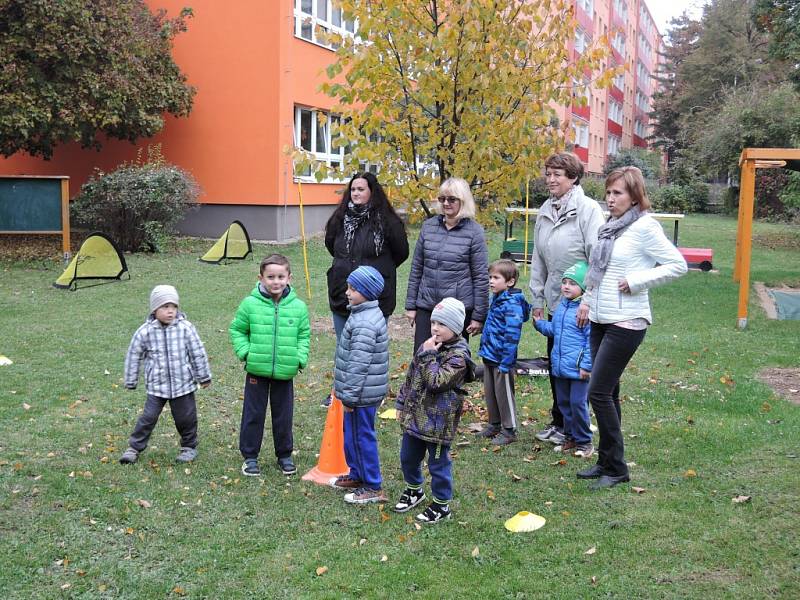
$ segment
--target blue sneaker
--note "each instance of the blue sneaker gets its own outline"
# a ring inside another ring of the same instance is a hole
[[[242,474],[246,476],[256,477],[261,475],[261,471],[257,459],[252,458],[250,459],[246,459],[242,465],[241,470]]]

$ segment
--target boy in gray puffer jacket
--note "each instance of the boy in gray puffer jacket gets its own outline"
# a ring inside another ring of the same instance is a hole
[[[373,267],[361,266],[352,272],[347,279],[348,288],[346,292],[350,314],[337,345],[334,378],[334,396],[342,402],[344,410],[344,444],[345,458],[350,469],[349,473],[330,482],[336,488],[353,490],[344,497],[347,503],[362,504],[387,501],[383,492],[375,424],[376,412],[388,390],[388,334],[386,320],[379,307],[378,298],[385,284],[382,275]]]

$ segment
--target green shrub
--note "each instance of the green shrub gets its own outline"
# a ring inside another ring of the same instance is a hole
[[[689,211],[697,213],[702,213],[707,212],[710,198],[710,187],[708,184],[698,180],[695,180],[684,186],[687,197]]]
[[[734,214],[738,213],[739,199],[739,195],[740,191],[738,186],[726,187],[722,195],[724,213],[729,214]]]
[[[580,182],[586,196],[602,203],[605,199],[605,180],[599,177],[585,176]]]
[[[657,212],[674,213],[683,213],[687,211],[689,204],[685,187],[678,185],[667,185],[659,188],[651,198],[652,206]]]
[[[607,176],[614,169],[626,166],[634,166],[640,169],[643,175],[646,179],[656,179],[661,176],[662,168],[662,157],[660,153],[650,151],[644,148],[635,147],[620,150],[617,154],[608,159],[604,172]]]
[[[190,174],[173,165],[166,164],[157,149],[150,150],[147,162],[142,163],[140,155],[134,163],[124,163],[111,173],[106,174],[98,171],[82,188],[71,208],[78,225],[106,233],[125,251],[140,251],[159,252],[181,218],[196,205],[199,187]]]

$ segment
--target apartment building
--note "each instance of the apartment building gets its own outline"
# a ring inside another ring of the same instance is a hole
[[[556,108],[560,121],[570,123],[573,134],[574,151],[582,158],[589,173],[602,173],[608,157],[616,154],[623,148],[646,147],[651,128],[648,115],[650,111],[656,82],[652,77],[656,71],[663,42],[648,8],[644,0],[574,0],[575,13],[578,24],[572,44],[573,55],[579,55],[588,47],[602,38],[607,38],[611,46],[611,55],[603,67],[623,67],[624,71],[616,76],[610,88],[599,88],[592,83],[596,74],[586,73],[583,81],[575,81],[574,104]]]
[[[193,173],[202,188],[201,207],[180,225],[185,234],[217,237],[234,218],[244,222],[254,240],[287,240],[300,236],[300,197],[302,192],[306,232],[321,231],[344,186],[337,179],[319,183],[308,173],[295,173],[287,150],[299,146],[334,166],[342,161],[345,149],[332,146],[331,131],[336,122],[332,100],[317,90],[335,50],[324,42],[319,32],[334,31],[347,35],[355,32],[358,24],[345,19],[333,0],[236,0],[235,4],[209,0],[194,0],[189,30],[175,38],[174,58],[197,89],[194,108],[189,118],[168,118],[164,130],[154,137],[134,144],[108,139],[99,152],[68,143],[58,148],[50,162],[20,154],[0,161],[0,174],[69,175],[73,195],[97,168],[108,172],[124,161],[133,160],[139,148],[158,143],[167,160]],[[629,65],[609,89],[596,89],[591,72],[576,84],[575,104],[557,108],[558,117],[573,128],[575,150],[591,172],[601,173],[607,157],[624,147],[645,146],[649,128],[647,117],[653,87],[650,75],[655,72],[660,37],[643,0],[573,0],[579,25],[570,46],[578,54],[601,36],[609,36],[614,49],[609,65]],[[146,0],[153,10],[163,8],[176,15],[186,0]],[[581,94],[587,103],[576,101]]]

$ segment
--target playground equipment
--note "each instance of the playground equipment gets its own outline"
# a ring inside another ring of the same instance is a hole
[[[737,324],[740,329],[747,327],[747,322],[750,280],[750,269],[752,250],[752,227],[756,168],[787,168],[794,171],[800,171],[800,149],[776,148],[744,148],[740,156],[739,163],[741,173],[736,248],[733,280],[739,282],[739,296],[737,318]]]
[[[103,233],[96,232],[89,235],[62,274],[53,284],[57,288],[77,290],[79,281],[94,280],[104,280],[84,287],[90,287],[122,279],[123,274],[128,273],[128,280],[130,277],[124,257],[115,243]]]
[[[241,260],[248,256],[252,251],[252,247],[248,233],[243,224],[239,220],[234,220],[218,240],[199,260],[203,262],[218,264],[225,260]]]

